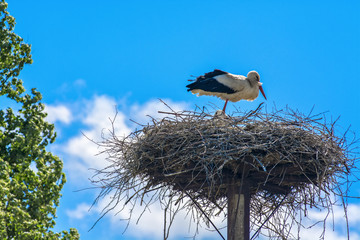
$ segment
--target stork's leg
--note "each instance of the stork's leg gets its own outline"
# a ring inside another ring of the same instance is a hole
[[[223,113],[225,113],[225,111],[227,104],[228,100],[226,100],[225,103],[223,110]]]

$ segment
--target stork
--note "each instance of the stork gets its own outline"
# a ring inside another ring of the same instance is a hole
[[[266,100],[266,97],[262,87],[259,74],[255,71],[250,71],[245,78],[245,76],[232,74],[221,70],[216,69],[213,71],[205,74],[196,78],[195,82],[192,83],[186,86],[188,88],[187,91],[190,91],[198,96],[206,95],[211,96],[215,96],[225,100],[225,104],[223,108],[224,114],[228,101],[235,102],[239,101],[242,99],[249,101],[255,100],[259,96],[259,89]]]

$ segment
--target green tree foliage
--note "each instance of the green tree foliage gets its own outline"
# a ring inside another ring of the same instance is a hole
[[[25,91],[22,82],[18,77],[24,65],[32,63],[31,54],[31,46],[24,43],[22,38],[14,33],[15,19],[6,11],[7,7],[5,0],[0,0],[0,22],[1,26],[0,39],[0,100],[5,98],[19,107],[16,111],[9,107],[5,109],[0,109],[0,239],[64,239],[71,240],[80,238],[76,229],[72,229],[68,232],[55,233],[50,229],[55,226],[56,208],[59,204],[60,192],[66,181],[65,175],[62,171],[62,161],[51,153],[46,151],[46,146],[54,141],[56,136],[53,125],[45,121],[44,105],[40,102],[42,97],[40,93],[33,88],[29,95]]]

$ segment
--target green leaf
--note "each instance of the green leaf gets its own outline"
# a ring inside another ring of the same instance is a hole
[[[7,7],[5,0],[0,0],[0,97],[5,97],[14,102],[18,109],[0,109],[0,199],[0,239],[61,239],[72,240],[79,239],[79,235],[76,229],[70,229],[70,232],[64,231],[60,233],[54,233],[51,229],[55,226],[56,212],[61,196],[60,192],[66,181],[65,175],[62,171],[63,163],[58,157],[47,151],[46,147],[56,139],[56,134],[53,125],[45,121],[44,104],[41,103],[42,96],[35,88],[31,89],[31,93],[26,93],[23,83],[18,77],[25,64],[31,64],[31,46],[23,42],[23,39],[14,33],[15,19],[6,11]],[[30,167],[36,165],[36,172]]]

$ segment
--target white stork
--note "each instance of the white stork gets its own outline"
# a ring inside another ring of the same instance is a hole
[[[196,78],[196,81],[186,86],[188,88],[187,91],[191,91],[193,94],[197,94],[199,96],[205,95],[212,96],[216,96],[226,101],[223,110],[224,114],[226,107],[228,101],[236,102],[242,99],[252,101],[258,97],[260,90],[266,100],[266,97],[262,87],[259,74],[255,71],[250,71],[246,78],[245,76],[232,74],[221,70],[216,69],[213,71],[205,74]]]

